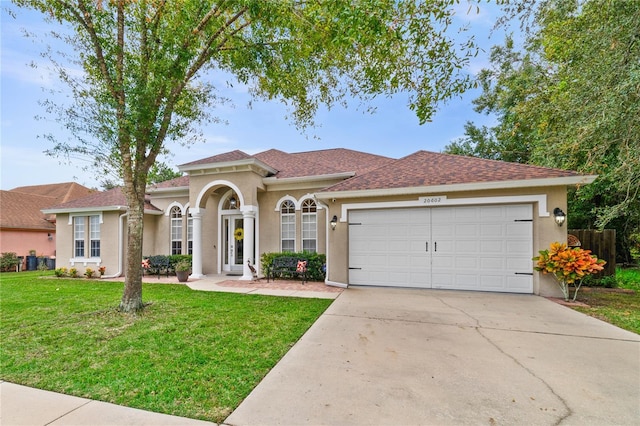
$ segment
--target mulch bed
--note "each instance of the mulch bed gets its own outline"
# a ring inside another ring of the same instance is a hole
[[[227,287],[244,288],[267,289],[298,291],[311,291],[320,292],[339,293],[343,291],[343,288],[329,286],[321,282],[307,282],[303,285],[301,281],[285,280],[279,280],[267,282],[266,279],[261,279],[256,281],[250,281],[228,280],[217,283],[217,285]]]

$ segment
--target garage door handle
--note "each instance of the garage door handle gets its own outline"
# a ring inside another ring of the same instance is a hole
[[[363,268],[355,267],[350,267],[347,269],[352,270],[360,270]]]
[[[430,251],[428,249],[428,244],[430,243],[426,242],[425,245],[426,243],[426,252]]]
[[[515,272],[516,275],[528,275],[533,276],[533,273],[529,273]]]
[[[437,252],[437,242],[435,242],[434,245],[434,251]]]

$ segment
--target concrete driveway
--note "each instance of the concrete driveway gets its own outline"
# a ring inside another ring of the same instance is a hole
[[[542,425],[628,425],[640,423],[640,337],[537,296],[449,291],[377,288],[350,288],[344,292],[225,422],[231,425],[339,425],[506,425],[519,424]]]

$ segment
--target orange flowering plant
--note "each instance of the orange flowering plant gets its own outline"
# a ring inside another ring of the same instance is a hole
[[[572,301],[575,301],[579,289],[582,284],[582,280],[587,276],[603,270],[603,265],[607,262],[592,255],[590,250],[585,250],[578,247],[572,248],[563,243],[555,242],[551,244],[550,249],[539,251],[540,255],[532,259],[537,262],[534,269],[545,274],[548,273],[553,274],[559,285],[566,301],[569,301],[569,286],[574,284],[575,290]]]

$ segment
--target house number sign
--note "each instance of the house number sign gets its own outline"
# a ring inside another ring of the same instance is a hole
[[[419,201],[421,204],[428,205],[436,205],[441,204],[445,202],[447,198],[446,196],[431,196],[427,197],[419,197]]]

